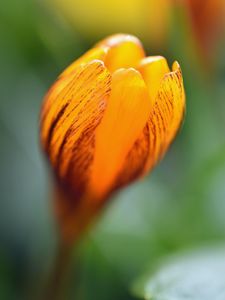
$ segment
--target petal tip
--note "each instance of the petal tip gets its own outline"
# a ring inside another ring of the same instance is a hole
[[[141,41],[135,36],[130,34],[122,33],[118,33],[120,34],[116,34],[112,35],[98,43],[97,46],[99,45],[103,45],[107,47],[113,47],[124,42],[131,42],[140,46],[141,47],[143,47]]]
[[[156,56],[151,56],[145,57],[145,58],[141,60],[140,65],[140,66],[144,66],[149,64],[152,63],[160,61],[165,61],[167,64],[166,58],[160,55],[154,55]]]
[[[180,71],[181,73],[181,68],[179,63],[177,62],[179,61],[174,61],[172,65],[172,70],[173,72]]]

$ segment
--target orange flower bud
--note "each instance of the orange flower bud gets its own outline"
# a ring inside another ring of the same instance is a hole
[[[171,72],[165,58],[160,56],[146,57],[140,41],[134,36],[120,34],[112,36],[102,41],[63,71],[45,97],[41,113],[41,141],[55,175],[60,192],[57,203],[63,236],[68,239],[81,231],[101,207],[112,192],[141,177],[151,170],[156,163],[162,158],[176,134],[182,121],[185,108],[185,98],[181,71],[177,61],[173,65]]]

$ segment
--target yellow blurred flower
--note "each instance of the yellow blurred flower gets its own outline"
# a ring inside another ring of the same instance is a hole
[[[69,240],[73,235],[78,235],[104,204],[113,191],[124,186],[149,172],[163,156],[174,138],[183,118],[185,106],[185,99],[181,69],[176,61],[170,71],[166,59],[160,56],[146,57],[140,41],[134,36],[120,34],[112,36],[102,41],[63,71],[46,95],[41,112],[41,139],[43,148],[47,155],[56,178],[57,184],[61,191],[57,201],[60,222],[64,238]]]
[[[155,48],[164,44],[169,25],[170,12],[171,8],[171,0],[106,0],[108,1],[100,0],[91,1],[93,0],[48,0],[53,8],[54,6],[59,14],[63,15],[74,27],[83,36],[91,40],[115,33],[116,32],[127,32],[136,35]]]

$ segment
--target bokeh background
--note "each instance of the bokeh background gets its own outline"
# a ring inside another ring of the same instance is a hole
[[[78,57],[94,43],[109,34],[120,32],[135,34],[141,38],[148,55],[165,55],[171,64],[175,59],[180,62],[183,72],[187,101],[187,111],[183,127],[165,158],[150,176],[116,194],[97,223],[85,236],[80,244],[77,262],[73,264],[74,273],[69,288],[68,299],[99,300],[121,299],[126,300],[136,299],[132,286],[135,281],[165,256],[180,250],[207,244],[213,244],[225,241],[225,58],[224,1],[158,0],[126,0],[122,1],[82,0],[50,0],[46,1],[24,0],[11,0],[0,3],[0,203],[0,299],[8,300],[32,298],[46,277],[54,254],[56,233],[50,193],[49,171],[39,146],[39,129],[38,118],[42,99],[48,88],[62,70],[72,61]]]

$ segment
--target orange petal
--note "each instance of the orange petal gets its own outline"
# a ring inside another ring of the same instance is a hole
[[[155,98],[159,89],[161,82],[165,74],[170,72],[167,62],[165,58],[161,56],[150,56],[152,57],[147,57],[142,60],[139,65],[138,68],[144,79],[148,88],[149,93],[152,103],[154,103]]]
[[[149,154],[149,129],[148,125],[146,125],[140,136],[138,138],[133,145],[124,162],[122,166],[121,172],[118,175],[116,180],[115,181],[115,186],[112,188],[115,189],[120,188],[140,177],[142,176],[144,169],[145,171],[145,166],[147,162]]]
[[[80,64],[84,64],[89,62],[93,60],[99,60],[103,61],[106,55],[108,49],[109,48],[101,46],[103,47],[98,47],[91,49],[88,51],[78,59],[76,60],[65,69],[60,75],[60,77],[66,76],[67,75],[73,72]]]
[[[50,108],[53,103],[61,91],[69,84],[72,79],[72,76],[68,75],[67,76],[59,78],[56,81],[51,87],[47,93],[44,98],[42,107],[41,112],[41,123],[42,123],[46,116],[46,115]],[[41,132],[43,137],[45,136],[45,132]]]
[[[42,144],[45,150],[47,149],[47,141],[51,124],[54,119],[56,113],[57,114],[58,114],[61,108],[62,99],[71,86],[73,79],[76,76],[74,72],[74,74],[70,74],[64,77],[59,78],[51,87],[44,98],[44,99],[41,112],[41,138]]]
[[[84,183],[91,158],[93,150],[93,144],[94,130],[100,121],[104,111],[107,99],[110,93],[111,76],[101,61],[94,61],[79,67],[75,73],[71,75],[71,81],[61,91],[54,100],[51,106],[48,110],[42,124],[42,140],[52,164],[57,170],[57,175],[68,182],[68,178],[73,181],[72,185],[77,192],[79,186]],[[74,169],[76,169],[76,178],[73,178],[74,174]]]
[[[117,34],[119,35],[114,35],[100,42],[97,46],[106,46],[110,48],[107,53],[104,59],[105,64],[108,69],[111,73],[120,68],[126,68],[135,67],[142,58],[144,58],[145,54],[141,43],[136,37],[129,35],[121,34]]]
[[[184,91],[182,75],[181,70],[178,63],[176,61],[173,65],[173,71],[165,75],[162,81],[156,97],[155,102],[153,106],[148,123],[149,131],[149,157],[144,170],[148,171],[159,161],[166,151],[168,147],[174,138],[182,122],[185,109],[185,95]]]
[[[151,107],[146,86],[139,72],[133,69],[121,69],[114,73],[112,77],[112,91],[102,120],[96,131],[95,150],[94,158],[90,183],[90,189],[97,198],[102,198],[113,188],[116,183],[114,181],[119,174],[126,158],[132,147],[144,128],[149,117]]]

